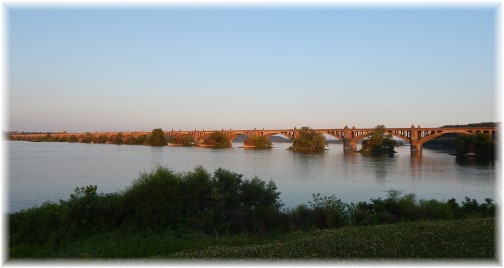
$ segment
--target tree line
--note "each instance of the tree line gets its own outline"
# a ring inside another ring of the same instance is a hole
[[[116,144],[139,145],[162,146],[166,145],[169,139],[159,127],[158,129],[154,129],[148,134],[137,135],[129,134],[124,134],[121,132],[115,133],[111,135],[101,134],[94,134],[90,132],[87,132],[83,135],[79,136],[72,134],[63,134],[47,133],[46,135],[30,136],[29,135],[21,136],[9,135],[8,140],[19,140],[37,142],[64,142],[77,143]]]

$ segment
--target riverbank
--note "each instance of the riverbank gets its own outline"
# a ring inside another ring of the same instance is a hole
[[[438,260],[455,259],[462,261],[481,261],[497,263],[496,252],[495,218],[479,218],[458,220],[423,222],[414,222],[364,227],[348,227],[332,230],[314,230],[285,233],[269,233],[254,235],[227,235],[219,236],[186,230],[140,231],[142,232],[115,231],[81,238],[60,246],[43,246],[25,245],[12,248],[10,263],[27,258],[56,259],[136,259],[141,258],[149,262],[174,262],[187,261],[194,262],[212,259],[218,261],[306,261],[363,261],[404,260],[417,261],[424,259]]]

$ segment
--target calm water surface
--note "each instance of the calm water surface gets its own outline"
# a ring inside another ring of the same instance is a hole
[[[76,187],[88,185],[97,185],[100,193],[108,193],[124,190],[142,172],[148,172],[160,165],[178,172],[189,171],[200,165],[211,172],[220,167],[242,174],[248,179],[257,176],[263,180],[273,180],[281,193],[281,201],[289,208],[312,200],[312,193],[333,194],[347,203],[362,201],[368,201],[372,198],[384,197],[390,189],[416,194],[419,199],[434,198],[440,200],[455,198],[460,202],[466,196],[482,201],[486,198],[492,198],[498,202],[496,194],[496,168],[491,165],[486,166],[460,165],[456,163],[454,157],[447,154],[425,149],[421,158],[412,158],[408,147],[399,147],[394,157],[373,158],[354,153],[344,154],[341,144],[331,144],[325,153],[312,155],[299,154],[284,150],[291,144],[285,143],[274,143],[275,148],[270,150],[246,150],[239,147],[242,143],[234,143],[231,149],[212,149],[196,147],[157,147],[126,145],[63,143],[5,141],[8,152],[8,184],[8,211],[16,211],[39,205],[46,201],[66,200]]]

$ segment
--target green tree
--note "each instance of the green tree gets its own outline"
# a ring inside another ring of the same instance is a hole
[[[299,137],[295,138],[291,147],[288,149],[299,152],[323,152],[327,144],[325,137],[321,134],[316,132],[308,127],[302,127],[299,131]]]
[[[244,142],[244,145],[247,146],[253,147],[256,149],[268,149],[272,148],[272,143],[270,140],[263,136],[259,136],[257,137],[251,137],[247,138]]]
[[[362,140],[362,147],[360,152],[366,154],[378,155],[387,154],[391,154],[395,153],[394,147],[398,147],[398,143],[393,139],[391,134],[385,135],[385,125],[378,125],[372,132],[368,139]]]
[[[189,135],[186,135],[182,136],[181,140],[181,144],[184,146],[192,146],[196,144],[196,143],[193,136]]]
[[[153,129],[150,136],[149,143],[147,143],[151,146],[163,146],[167,144],[167,142],[164,133],[161,128],[157,128],[159,129]]]
[[[166,142],[169,144],[177,144],[177,141],[175,137],[173,136],[170,136],[166,137]]]
[[[231,143],[228,138],[224,133],[217,131],[216,131],[212,133],[205,139],[204,144],[205,145],[209,147],[218,148],[228,148],[232,146]]]
[[[487,133],[476,133],[471,135],[469,134],[462,134],[457,137],[455,141],[456,145],[456,155],[458,160],[465,159],[469,153],[474,153],[477,162],[487,162],[494,159],[495,147],[490,135]]]
[[[146,142],[148,137],[148,135],[144,134],[139,136],[136,139],[135,144],[139,145],[143,145],[147,143]]]

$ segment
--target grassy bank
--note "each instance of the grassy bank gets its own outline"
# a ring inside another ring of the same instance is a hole
[[[259,245],[236,246],[222,245],[213,246],[203,250],[179,252],[172,256],[185,258],[254,259],[390,259],[444,258],[489,259],[495,259],[495,224],[493,218],[429,222],[402,223],[398,224],[367,227],[350,227],[334,230],[293,233],[286,236],[282,239]]]
[[[25,247],[33,258],[70,258],[117,259],[146,258],[150,260],[171,261],[215,259],[219,260],[226,259],[233,260],[237,259],[254,261],[265,260],[313,260],[323,259],[327,260],[338,259],[350,260],[407,259],[413,260],[422,259],[450,259],[454,258],[468,260],[476,259],[489,261],[496,260],[495,218],[480,218],[474,219],[422,222],[414,222],[375,226],[347,227],[341,229],[300,231],[287,233],[272,233],[261,235],[226,235],[222,237],[188,230],[153,232],[137,232],[115,231],[82,238],[59,247]],[[19,248],[15,249],[19,255],[23,255]]]

